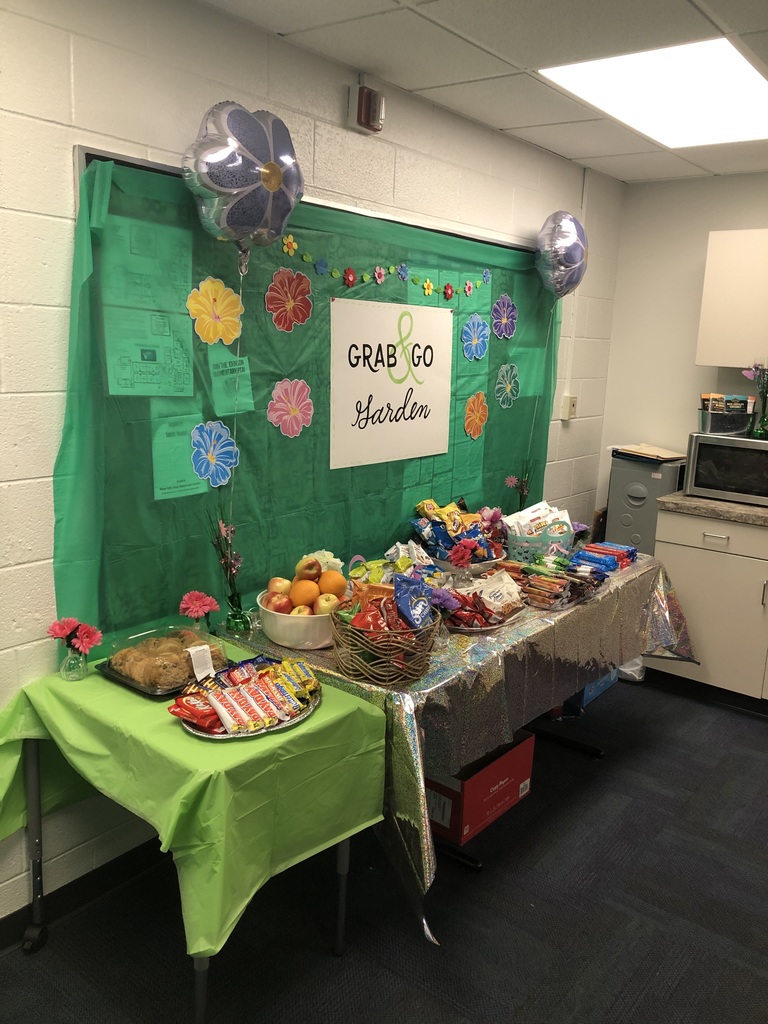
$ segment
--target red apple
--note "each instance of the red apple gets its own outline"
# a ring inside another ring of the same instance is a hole
[[[313,615],[313,610],[307,605],[298,605],[293,608],[290,614],[300,616]]]
[[[291,588],[292,584],[291,580],[281,577],[274,577],[269,580],[267,587],[267,591],[277,593],[288,594]]]
[[[317,581],[322,572],[322,567],[318,559],[311,557],[304,557],[296,564],[295,573],[296,578]]]
[[[277,592],[268,592],[262,600],[262,606],[271,611],[283,614],[290,614],[294,608],[289,595]]]
[[[318,595],[313,604],[313,610],[315,615],[321,615],[330,614],[334,607],[339,604],[339,600],[334,594],[328,593]]]

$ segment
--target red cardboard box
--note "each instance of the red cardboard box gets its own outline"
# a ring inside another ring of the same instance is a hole
[[[461,770],[456,776],[440,776],[425,779],[427,803],[433,831],[435,835],[460,845],[465,843],[529,793],[532,768],[535,736],[520,729],[515,735],[512,743],[503,746]]]

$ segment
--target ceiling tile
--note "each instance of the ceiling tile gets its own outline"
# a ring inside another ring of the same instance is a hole
[[[610,121],[599,119],[552,125],[547,125],[516,129],[511,133],[516,137],[567,158],[579,158],[589,156],[608,156],[657,151],[658,147],[646,139]]]
[[[709,8],[727,31],[737,33],[768,29],[768,4],[763,0],[710,0]]]
[[[708,172],[666,151],[660,150],[654,153],[641,153],[629,155],[581,158],[578,162],[593,169],[626,182],[630,182],[676,178],[708,176]]]
[[[743,42],[747,50],[753,54],[765,64],[768,65],[768,31],[748,34],[743,37]]]
[[[678,151],[680,155],[716,174],[747,173],[768,171],[768,141],[760,140],[726,145],[688,148]]]
[[[462,80],[467,81],[503,74],[509,70],[509,65],[445,30],[426,21],[410,10],[400,9],[391,13],[376,15],[325,28],[289,33],[286,38],[298,46],[314,50],[357,69],[375,75],[404,89],[415,90]]]
[[[280,34],[327,25],[346,20],[397,9],[396,0],[325,0],[321,3],[309,3],[305,0],[282,0],[278,3],[262,0],[200,0],[205,6],[214,7],[254,24],[267,31]]]
[[[520,127],[583,120],[590,115],[582,105],[526,74],[517,74],[417,91],[419,95],[449,109],[502,130]]]
[[[719,36],[720,32],[686,0],[570,0],[535,0],[471,0],[434,0],[431,4],[419,5],[419,14],[506,59],[518,67],[533,69],[649,49]]]

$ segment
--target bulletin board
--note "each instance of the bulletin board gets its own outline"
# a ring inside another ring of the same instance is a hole
[[[533,253],[302,202],[294,209],[283,239],[252,251],[248,273],[240,276],[236,244],[217,240],[201,227],[194,200],[180,177],[98,160],[83,173],[75,242],[65,422],[54,474],[55,525],[54,566],[58,612],[113,631],[174,614],[185,591],[199,588],[224,603],[225,585],[208,532],[208,518],[222,508],[236,529],[234,544],[242,559],[238,588],[250,605],[272,575],[290,576],[299,557],[318,549],[330,550],[345,563],[354,556],[381,557],[392,542],[409,540],[415,503],[431,497],[441,505],[462,497],[471,511],[485,504],[514,512],[520,501],[508,478],[528,476],[528,504],[541,498],[556,369],[560,305],[535,271]],[[331,307],[336,300],[449,310],[452,327],[446,450],[418,458],[392,450],[387,461],[330,469]],[[238,455],[219,480],[200,475],[195,460],[195,427],[225,431]],[[209,278],[224,319],[241,303],[243,309],[229,342],[206,343],[204,305],[211,298]]]

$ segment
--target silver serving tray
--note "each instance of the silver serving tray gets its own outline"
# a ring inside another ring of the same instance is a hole
[[[311,695],[310,704],[296,717],[287,721],[281,721],[274,725],[253,731],[247,731],[230,734],[226,733],[211,733],[204,731],[185,719],[179,719],[181,725],[189,733],[198,738],[216,741],[223,741],[252,739],[289,729],[305,721],[317,708],[321,701],[321,690],[319,689]]]

